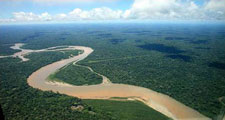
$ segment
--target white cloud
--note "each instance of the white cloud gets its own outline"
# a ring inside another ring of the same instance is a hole
[[[67,14],[61,13],[62,14],[58,14],[54,16],[53,20],[58,20],[59,21],[66,20],[67,16]]]
[[[125,15],[126,18],[135,19],[161,19],[163,18],[176,16],[176,10],[178,10],[179,6],[179,4],[175,1],[177,0],[135,0],[131,8],[126,12],[130,13]]]
[[[127,19],[148,19],[161,20],[159,19],[168,20],[225,20],[225,13],[224,15],[225,9],[225,0],[210,0],[204,3],[206,4],[201,6],[195,4],[194,0],[189,0],[185,1],[179,0],[135,0],[131,8],[125,11],[124,17]]]
[[[23,12],[14,12],[13,14],[15,22],[16,21],[48,21],[52,20],[51,14],[50,16],[47,12],[46,12],[39,15],[37,15],[31,12],[27,13]]]
[[[16,1],[23,2],[32,1],[38,3],[46,3],[47,2],[56,3],[71,2],[107,2],[118,1],[116,0],[6,0],[12,2]],[[5,0],[0,0],[0,1],[4,1]]]
[[[16,22],[15,19],[0,19],[0,23],[15,22]]]
[[[206,4],[205,9],[215,11],[225,11],[225,0],[211,0]]]
[[[225,0],[211,0],[204,6],[205,14],[209,15],[208,16],[207,15],[208,19],[212,19],[215,18],[219,20],[225,20]]]
[[[87,21],[94,20],[92,21],[105,20],[160,20],[225,20],[225,0],[210,0],[206,1],[203,5],[197,5],[194,0],[189,0],[185,1],[181,0],[134,0],[134,2],[130,8],[126,10],[113,10],[106,7],[96,8],[89,10],[83,10],[79,8],[75,8],[75,9],[68,13],[60,13],[55,15],[51,15],[46,12],[41,14],[35,14],[31,12],[29,13],[21,12],[17,12],[13,13],[13,18],[7,21]],[[8,20],[0,20],[0,22],[4,21]]]
[[[113,10],[109,8],[105,7],[101,7],[103,8],[95,8],[89,11],[84,11],[78,8],[75,9],[68,14],[68,17],[71,18],[73,19],[71,20],[108,20],[121,19],[121,16],[123,12],[120,10]]]

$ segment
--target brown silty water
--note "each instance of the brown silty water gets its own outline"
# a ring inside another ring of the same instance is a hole
[[[79,61],[84,59],[94,51],[90,47],[76,46],[69,46],[69,48],[59,49],[57,50],[63,50],[67,49],[68,50],[75,49],[84,51],[82,54],[50,64],[43,67],[33,73],[28,77],[27,81],[30,86],[44,91],[50,91],[57,92],[71,96],[78,97],[84,99],[109,99],[112,97],[126,97],[141,101],[150,107],[175,120],[210,120],[210,119],[191,108],[183,104],[168,96],[151,90],[146,88],[131,85],[121,84],[117,84],[111,83],[107,77],[98,73],[99,75],[103,77],[103,84],[83,86],[76,86],[65,83],[56,82],[52,82],[48,80],[48,76],[53,73],[54,73],[61,68],[66,65],[70,63],[75,62],[74,64]],[[30,50],[27,52],[18,55],[23,56],[31,52],[35,52],[50,51],[47,49],[40,50],[35,50],[37,51]],[[21,49],[23,52],[27,50]]]

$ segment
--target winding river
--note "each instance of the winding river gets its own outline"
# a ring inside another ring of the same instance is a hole
[[[57,49],[57,47],[53,47],[45,49],[37,50],[33,50],[23,49],[20,47],[24,44],[18,43],[11,47],[13,49],[18,49],[22,52],[18,52],[13,55],[9,56],[0,56],[0,58],[7,57],[18,57],[25,61],[30,60],[23,57],[26,55],[33,52],[53,51],[68,50],[83,50],[83,53],[73,57],[59,61],[53,63],[45,66],[39,69],[30,75],[27,80],[28,84],[32,87],[45,91],[50,91],[57,92],[71,96],[77,97],[83,99],[109,99],[113,97],[126,97],[133,100],[138,100],[144,103],[150,107],[175,120],[211,120],[208,118],[197,111],[183,104],[168,96],[154,91],[146,88],[131,85],[123,84],[119,84],[111,83],[109,79],[105,76],[98,73],[98,75],[102,76],[103,80],[102,84],[83,86],[77,86],[59,82],[53,82],[48,80],[48,76],[64,66],[68,64],[73,62],[74,65],[78,65],[76,63],[86,58],[90,54],[94,51],[91,47],[77,46],[68,46],[68,48],[61,48]],[[88,68],[92,72],[94,72],[90,67],[84,66]]]

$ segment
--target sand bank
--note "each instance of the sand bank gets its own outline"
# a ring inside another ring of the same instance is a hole
[[[101,76],[102,76],[103,80],[102,84],[85,86],[76,86],[65,83],[55,82],[51,82],[48,80],[48,76],[69,63],[74,62],[73,64],[76,65],[76,61],[77,62],[84,59],[94,51],[91,48],[82,46],[69,46],[68,48],[58,49],[57,50],[70,50],[75,49],[84,51],[83,53],[73,57],[59,61],[53,63],[45,66],[39,69],[30,75],[27,80],[28,84],[33,87],[45,91],[50,91],[57,92],[71,96],[78,97],[82,99],[109,99],[113,97],[125,97],[130,98],[141,101],[150,107],[158,111],[167,116],[176,120],[210,120],[210,119],[191,108],[183,104],[168,96],[151,90],[146,88],[131,85],[121,84],[117,84],[111,83],[109,79],[103,75],[96,73]],[[25,55],[31,52],[54,51],[56,50],[44,49],[40,50],[26,50],[19,48],[23,45],[17,43],[14,48],[22,50],[22,51],[14,54],[14,58],[16,56],[20,58],[24,61],[30,60],[28,59],[23,59]],[[91,68],[87,66],[82,67],[87,67],[90,71],[95,72]]]

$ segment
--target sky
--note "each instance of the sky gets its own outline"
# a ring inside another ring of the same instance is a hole
[[[102,21],[120,21],[124,22],[135,21],[221,21],[225,22],[225,0],[0,0],[0,23],[37,23],[62,22],[86,22],[95,21],[93,22]]]

